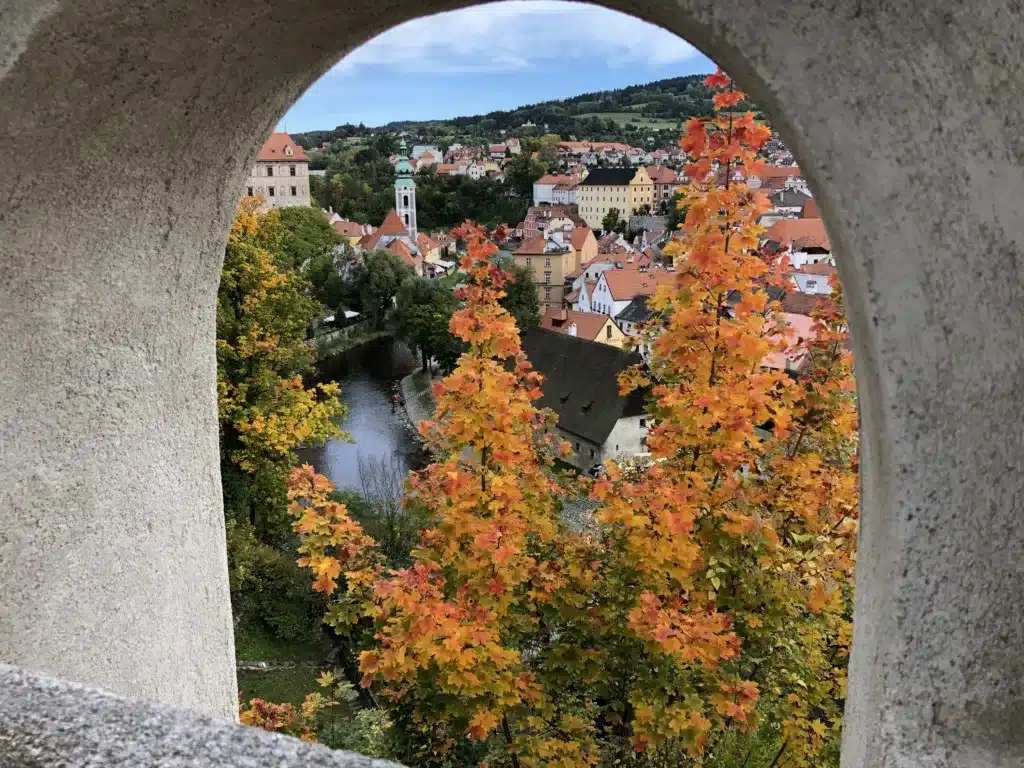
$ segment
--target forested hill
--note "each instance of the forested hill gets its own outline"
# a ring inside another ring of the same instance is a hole
[[[582,94],[568,98],[543,102],[514,109],[434,121],[397,121],[377,128],[349,125],[338,126],[335,130],[315,131],[293,135],[296,141],[308,148],[326,141],[334,141],[381,131],[406,131],[425,138],[464,137],[498,138],[503,130],[510,135],[526,135],[550,132],[590,139],[619,136],[632,131],[678,133],[682,122],[691,117],[709,115],[712,109],[711,91],[702,83],[704,75],[690,75],[612,90]]]

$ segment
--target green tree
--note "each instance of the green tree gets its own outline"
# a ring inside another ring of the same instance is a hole
[[[610,231],[617,230],[621,222],[621,216],[618,208],[610,208],[602,220],[602,227],[606,232]]]
[[[280,223],[282,231],[281,252],[285,265],[291,269],[299,269],[309,261],[319,256],[329,253],[341,242],[341,238],[320,211],[311,207],[296,207],[280,208]]]
[[[394,305],[395,298],[402,283],[414,275],[413,269],[396,254],[388,250],[378,249],[364,254],[364,267],[361,278],[360,295],[363,310],[372,320],[376,328],[383,328],[388,313]]]
[[[506,166],[505,173],[506,183],[514,193],[521,197],[532,197],[533,183],[547,172],[549,164],[533,158],[529,153],[524,152],[517,156]]]
[[[540,318],[540,310],[537,284],[534,279],[532,270],[524,266],[509,263],[501,265],[511,277],[504,287],[505,296],[499,302],[502,307],[513,316],[521,332],[538,325]]]
[[[448,330],[451,319],[459,304],[452,293],[438,282],[424,278],[415,277],[405,281],[399,288],[396,299],[397,307],[396,316],[399,335],[420,350],[423,371],[427,371],[430,358],[457,345],[457,341]]]

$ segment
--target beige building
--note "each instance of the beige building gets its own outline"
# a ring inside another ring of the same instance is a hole
[[[247,182],[246,195],[262,197],[268,207],[310,206],[308,159],[302,147],[296,144],[288,134],[280,132],[272,134],[261,149],[254,167]]]
[[[518,266],[524,266],[531,270],[538,287],[538,297],[542,308],[553,307],[562,308],[566,277],[579,268],[579,254],[573,246],[571,239],[573,231],[567,227],[558,229],[550,228],[545,234],[527,238],[522,245],[514,254],[514,260]]]
[[[592,170],[578,187],[577,205],[579,214],[592,229],[603,229],[603,220],[611,209],[617,209],[621,219],[627,220],[634,210],[645,204],[653,206],[653,183],[645,167],[634,168],[600,168]]]
[[[610,316],[600,314],[576,311],[565,308],[548,307],[544,311],[539,324],[543,328],[616,347],[621,349],[627,337]]]

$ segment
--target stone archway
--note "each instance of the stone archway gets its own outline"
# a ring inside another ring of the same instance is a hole
[[[367,0],[255,0],[245,7],[194,0],[13,0],[5,5],[0,36],[0,320],[0,661],[227,717],[233,712],[233,664],[217,460],[212,311],[224,234],[256,148],[288,105],[341,55],[390,25],[466,3],[396,0],[384,8]],[[807,171],[837,249],[853,330],[863,422],[863,524],[844,766],[1004,766],[1021,760],[1024,617],[1015,603],[1024,572],[1018,554],[1024,535],[1015,515],[1024,484],[1017,475],[1024,451],[1017,424],[1024,387],[1021,368],[1024,163],[1020,136],[1023,18],[1011,0],[962,4],[908,0],[654,0],[605,3],[677,32],[722,64],[766,108]]]

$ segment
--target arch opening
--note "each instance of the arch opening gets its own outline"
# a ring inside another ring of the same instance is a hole
[[[215,358],[208,344],[225,233],[261,141],[299,93],[343,53],[394,23],[448,7],[399,2],[385,20],[370,3],[357,3],[340,19],[320,0],[291,3],[288,24],[264,4],[244,20],[223,9],[182,1],[130,10],[122,0],[74,6],[60,0],[37,10],[18,0],[18,22],[0,31],[8,57],[0,67],[0,131],[10,139],[0,169],[25,183],[5,188],[0,232],[8,278],[2,285],[4,384],[0,412],[10,451],[3,454],[4,531],[17,555],[4,570],[0,660],[223,715],[232,713],[231,640],[216,441]],[[850,13],[825,2],[684,2],[643,8],[645,20],[687,35],[738,80],[793,148],[827,221],[848,296],[863,424],[863,507],[856,633],[846,722],[845,764],[999,765],[1013,759],[1019,654],[993,653],[992,638],[1017,647],[1024,631],[1010,607],[1021,575],[1010,553],[1022,537],[1011,513],[1019,482],[1004,469],[1024,459],[1013,425],[1019,396],[1005,350],[1014,350],[1021,333],[1019,284],[1006,280],[1024,237],[1013,203],[1024,189],[1013,126],[1021,115],[1011,84],[1022,81],[1021,62],[1006,55],[1022,32],[1020,16],[999,0],[972,14],[900,3]],[[41,130],[68,142],[70,160],[58,168]],[[995,325],[977,294],[999,297],[1010,311]],[[46,566],[57,549],[81,568],[56,574]],[[952,204],[938,180],[952,177],[962,182]],[[94,195],[97,171],[106,173],[108,194]],[[54,40],[79,40],[73,60]],[[125,510],[136,510],[138,525],[124,529]],[[944,659],[956,675],[937,673],[935,658]],[[271,36],[287,54],[265,52]],[[157,185],[140,167],[160,168]]]

